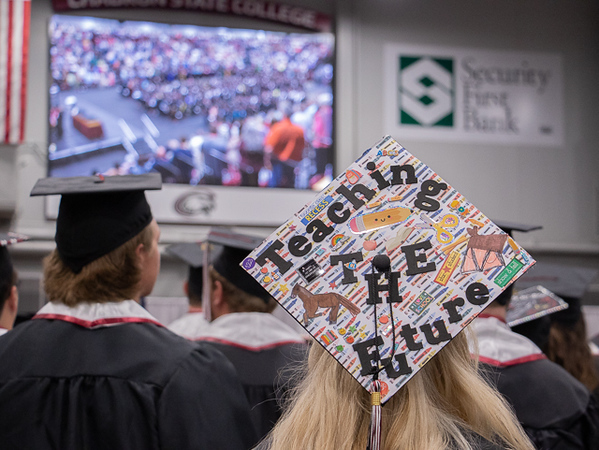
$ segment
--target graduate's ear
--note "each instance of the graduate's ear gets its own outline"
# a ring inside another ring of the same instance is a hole
[[[222,283],[218,280],[214,280],[212,284],[211,297],[211,301],[212,305],[217,307],[222,306],[225,301],[224,298],[224,291]]]
[[[189,282],[187,281],[185,281],[183,285],[183,290],[186,296],[189,297]]]
[[[6,301],[10,311],[16,315],[16,313],[18,309],[18,302],[19,298],[18,293],[18,289],[16,285],[13,285],[11,289],[10,294]]]

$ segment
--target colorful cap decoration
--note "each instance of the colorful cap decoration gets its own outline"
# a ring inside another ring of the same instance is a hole
[[[31,196],[62,195],[57,219],[55,240],[60,258],[74,273],[79,273],[85,265],[107,254],[134,237],[152,221],[152,214],[143,191],[161,189],[162,183],[160,174],[152,173],[141,175],[128,175],[108,177],[98,176],[59,178],[45,178],[38,180],[30,194]]]
[[[557,312],[551,315],[551,320],[563,323],[565,325],[574,326],[582,315],[582,305],[581,300],[590,285],[598,276],[599,270],[593,268],[573,266],[568,265],[539,262],[533,269],[519,280],[516,286],[519,289],[524,289],[533,285],[539,284],[558,295],[568,304],[568,308]]]
[[[531,321],[568,308],[568,303],[552,292],[540,285],[536,285],[519,291],[512,296],[506,315],[506,322],[511,327]]]
[[[373,404],[387,401],[501,292],[535,263],[530,255],[518,245],[508,243],[509,236],[431,169],[388,136],[367,151],[306,206],[273,233],[240,264],[367,390],[375,393]]]

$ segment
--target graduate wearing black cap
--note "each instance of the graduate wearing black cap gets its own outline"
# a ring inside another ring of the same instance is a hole
[[[188,275],[186,281],[184,282],[183,289],[189,301],[189,307],[188,312],[168,325],[169,330],[189,340],[195,340],[203,334],[204,334],[209,324],[205,317],[202,303],[204,271],[204,260],[205,252],[203,251],[201,243],[181,243],[168,246],[166,251],[184,262],[188,265]]]
[[[0,448],[5,449],[189,449],[206,448],[247,449],[256,437],[249,423],[248,406],[233,369],[222,355],[206,345],[194,345],[167,330],[137,302],[152,291],[160,267],[159,228],[152,216],[144,191],[161,187],[160,175],[151,174],[142,176],[57,178],[40,180],[31,195],[62,194],[57,221],[56,250],[44,260],[44,287],[50,301],[28,322],[20,325],[4,337],[0,352]]]
[[[519,280],[516,286],[523,288],[539,282],[558,295],[567,302],[568,307],[549,316],[549,321],[545,341],[541,347],[549,359],[563,367],[572,375],[582,383],[598,398],[599,394],[599,379],[591,349],[587,343],[587,334],[586,323],[582,309],[581,300],[591,282],[596,278],[599,271],[595,269],[539,262],[531,273],[524,276]]]
[[[291,372],[287,369],[303,360],[307,349],[306,341],[290,327],[270,314],[276,306],[276,302],[265,289],[240,267],[240,263],[247,257],[251,250],[261,243],[262,239],[229,231],[225,229],[213,229],[208,236],[208,242],[222,246],[222,251],[215,259],[209,273],[209,308],[211,319],[210,325],[199,339],[209,342],[229,358],[235,367],[240,378],[251,407],[252,421],[261,439],[268,433],[280,416],[281,412],[281,401],[289,387]]]
[[[17,274],[13,266],[11,258],[7,247],[12,244],[28,239],[26,236],[18,235],[11,233],[0,233],[0,336],[12,329],[18,312],[18,299]]]
[[[513,291],[513,285],[509,285],[473,322],[472,327],[478,339],[478,349],[481,369],[513,407],[519,421],[537,448],[542,449],[599,449],[599,411],[587,388],[558,365],[547,359],[547,357],[533,341],[511,330],[506,321],[506,315]],[[540,228],[510,223],[495,222],[509,235],[515,230],[524,232]],[[528,273],[534,274],[535,266]]]

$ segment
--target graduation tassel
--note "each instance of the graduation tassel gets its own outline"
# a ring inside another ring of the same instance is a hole
[[[371,450],[380,450],[381,446],[381,424],[382,420],[381,397],[381,385],[379,380],[375,379],[372,384],[371,401],[371,414],[370,435],[368,449]]]

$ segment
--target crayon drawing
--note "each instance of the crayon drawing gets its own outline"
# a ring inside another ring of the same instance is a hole
[[[470,237],[466,250],[466,253],[462,268],[462,273],[479,272],[506,265],[502,255],[503,249],[508,238],[506,234],[501,235],[497,234],[485,235],[478,235],[479,228],[475,226],[466,230]]]
[[[308,324],[310,320],[323,314],[316,311],[320,308],[331,308],[328,319],[330,324],[336,324],[339,310],[341,305],[345,306],[350,312],[354,316],[360,313],[360,309],[349,300],[342,296],[335,293],[313,294],[300,284],[295,284],[292,290],[292,295],[300,298],[304,305],[304,323]]]

